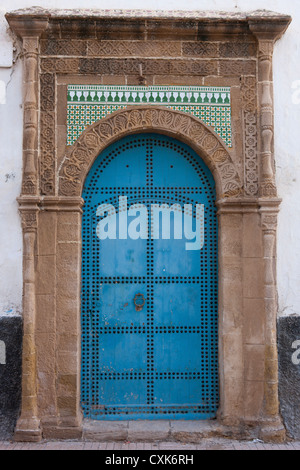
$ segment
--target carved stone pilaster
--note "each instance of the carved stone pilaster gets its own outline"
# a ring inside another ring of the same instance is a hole
[[[264,324],[265,332],[265,363],[264,386],[264,415],[265,425],[261,432],[264,439],[270,435],[274,438],[280,440],[284,437],[285,431],[280,418],[279,411],[278,382],[278,364],[277,341],[276,325],[277,303],[276,261],[276,245],[277,217],[280,201],[272,199],[268,205],[262,204],[260,209],[263,247],[264,275],[264,310],[265,320]]]
[[[275,41],[280,38],[288,26],[290,19],[277,19],[272,22],[267,21],[263,23],[258,19],[252,18],[249,22],[250,29],[254,34],[258,41],[258,93],[260,129],[259,142],[260,164],[261,175],[260,190],[260,196],[269,198],[276,197],[277,193],[275,181],[274,148],[273,137],[274,139],[273,106],[272,69],[272,58]]]
[[[261,173],[262,177],[261,186],[261,196],[266,197],[276,197],[276,192],[273,149],[273,109],[272,84],[271,70],[272,64],[272,57],[274,41],[270,40],[259,40],[259,58],[258,62],[259,72],[260,101],[261,139]]]
[[[38,223],[38,198],[31,198],[27,199],[19,198],[23,235],[23,340],[22,363],[22,393],[21,414],[17,423],[14,438],[18,441],[29,441],[36,442],[41,439],[41,433],[38,416],[37,397],[36,343],[35,336],[36,310],[35,285],[36,278],[35,273],[36,240]]]
[[[24,61],[24,79],[26,86],[26,92],[24,98],[24,123],[23,146],[23,157],[24,167],[22,187],[22,193],[33,195],[37,193],[37,165],[36,161],[37,147],[38,106],[38,95],[37,91],[38,83],[38,53],[39,41],[37,37],[27,38],[27,37],[23,39]]]
[[[264,396],[263,419],[265,423],[261,430],[261,437],[265,440],[283,440],[286,433],[279,414],[277,345],[276,334],[277,300],[276,265],[276,242],[277,216],[280,202],[276,197],[277,192],[275,180],[274,145],[274,129],[273,116],[274,112],[273,99],[272,70],[272,57],[275,41],[281,37],[291,21],[291,17],[276,17],[270,18],[264,22],[260,21],[259,17],[252,17],[249,23],[249,27],[258,40],[258,119],[259,123],[258,148],[260,160],[260,207],[263,249],[264,289],[265,366],[264,381]]]
[[[24,169],[23,173],[22,190],[22,194],[27,195],[36,195],[38,191],[38,180],[37,166],[38,144],[37,133],[38,135],[38,120],[39,104],[38,87],[39,39],[43,31],[47,28],[48,22],[48,17],[43,10],[41,13],[37,12],[33,18],[29,18],[21,16],[17,18],[10,14],[6,14],[6,18],[14,32],[22,39],[23,45],[24,80],[24,89],[25,91],[23,99],[24,120],[23,137],[23,165]]]
[[[19,200],[23,234],[23,315],[22,394],[21,413],[16,426],[14,438],[19,441],[39,441],[42,436],[38,415],[37,396],[36,342],[36,282],[35,257],[39,204],[38,191],[38,125],[39,103],[39,40],[42,33],[48,26],[48,14],[38,10],[31,19],[23,15],[17,16],[7,13],[6,18],[15,34],[20,37],[23,43],[23,61],[24,69],[23,76],[24,88],[23,107],[24,113],[23,136],[23,175],[21,196]]]

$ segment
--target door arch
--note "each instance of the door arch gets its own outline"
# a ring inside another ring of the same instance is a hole
[[[152,133],[125,136],[101,152],[88,173],[82,195],[85,202],[82,223],[82,308],[81,321],[82,333],[81,400],[84,416],[94,419],[207,419],[215,416],[218,406],[218,271],[216,197],[214,180],[210,171],[199,156],[188,145],[168,136]]]

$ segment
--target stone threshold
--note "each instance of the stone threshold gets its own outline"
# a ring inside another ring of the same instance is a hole
[[[224,437],[233,437],[228,435],[228,427],[223,426],[216,420],[199,421],[163,420],[145,421],[147,420],[127,421],[101,421],[85,419],[83,422],[82,433],[82,439],[88,441],[108,442],[113,441],[147,442],[164,441],[176,441],[194,443],[199,443],[203,438]]]

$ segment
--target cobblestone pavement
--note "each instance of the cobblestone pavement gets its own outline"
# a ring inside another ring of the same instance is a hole
[[[5,450],[91,450],[114,451],[150,451],[155,452],[174,451],[178,451],[182,452],[187,451],[210,450],[296,450],[300,450],[300,442],[289,442],[281,444],[268,444],[258,440],[248,441],[238,441],[223,439],[211,439],[207,438],[202,440],[200,444],[193,444],[177,442],[160,442],[156,443],[142,442],[101,442],[69,441],[42,441],[38,443],[25,443],[6,441],[0,441],[0,451]]]

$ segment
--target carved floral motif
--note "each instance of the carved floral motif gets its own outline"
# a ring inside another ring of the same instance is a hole
[[[41,193],[47,195],[55,194],[55,169],[56,165],[55,158],[55,108],[56,104],[55,99],[55,74],[46,73],[41,75],[40,80],[40,105],[41,109],[40,126],[40,142],[41,150],[40,173],[40,179]]]
[[[24,231],[35,231],[37,228],[37,211],[34,211],[22,210],[21,213],[22,226]]]
[[[86,174],[94,159],[105,146],[129,132],[136,132],[146,129],[158,129],[174,136],[178,136],[193,142],[198,147],[210,168],[218,173],[221,184],[222,197],[231,197],[240,195],[242,187],[239,176],[230,155],[219,138],[197,119],[188,115],[163,108],[153,107],[149,108],[143,107],[135,108],[117,112],[91,126],[82,134],[74,145],[69,156],[65,158],[60,173],[60,186],[59,191],[61,195],[72,196],[81,194],[81,186]]]

